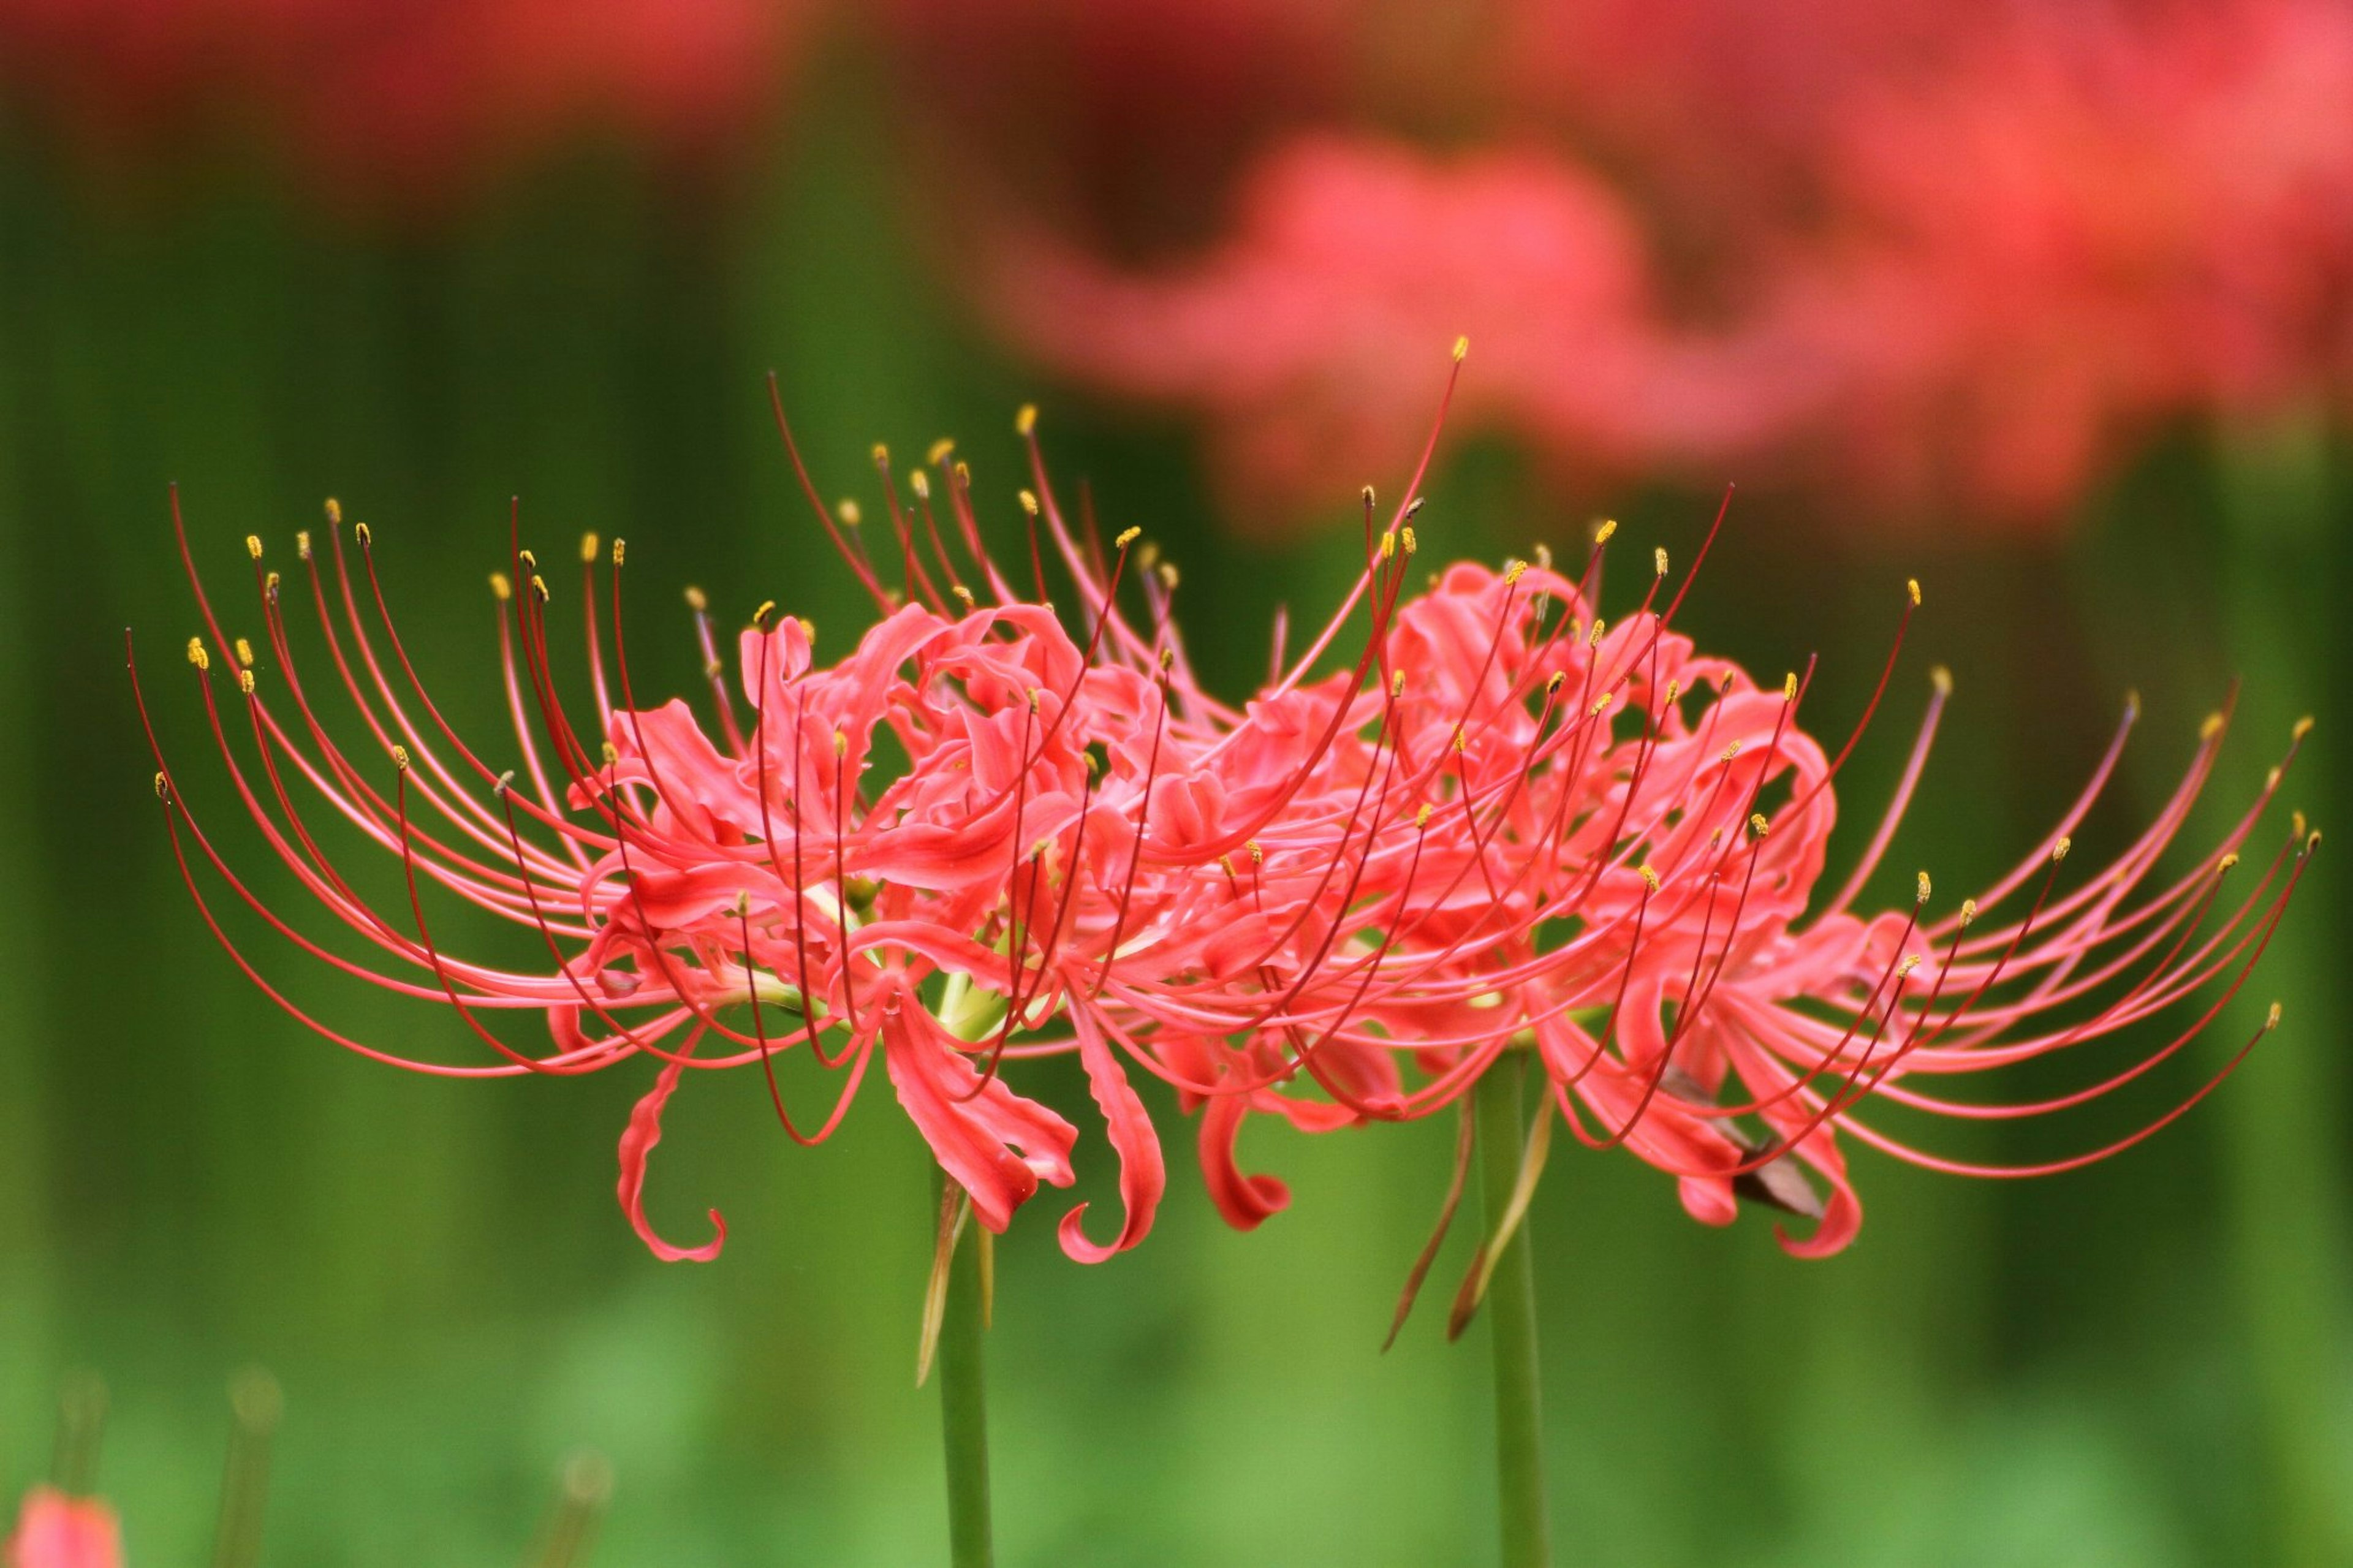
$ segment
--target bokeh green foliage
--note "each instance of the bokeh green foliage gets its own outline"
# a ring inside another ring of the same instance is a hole
[[[179,647],[197,625],[170,550],[165,485],[180,483],[203,565],[248,634],[244,534],[284,555],[329,493],[370,523],[410,648],[455,715],[488,734],[499,721],[488,570],[501,562],[509,496],[551,561],[584,529],[628,537],[633,669],[642,691],[696,688],[679,586],[705,584],[723,623],[773,595],[839,649],[863,616],[789,489],[759,384],[774,366],[822,485],[868,494],[867,445],[956,435],[1000,521],[1018,480],[1010,409],[1039,390],[975,337],[937,263],[955,252],[896,187],[886,110],[838,81],[760,170],[691,190],[616,157],[583,157],[435,225],[332,220],[236,168],[131,195],[20,133],[0,152],[0,1482],[38,1476],[59,1374],[99,1367],[116,1390],[101,1479],[125,1511],[134,1563],[199,1561],[209,1539],[231,1368],[265,1362],[288,1390],[265,1563],[396,1564],[518,1562],[572,1448],[607,1453],[618,1477],[604,1563],[926,1562],[943,1536],[932,1396],[910,1385],[931,1211],[923,1152],[878,1078],[829,1147],[797,1151],[775,1130],[755,1076],[693,1079],[670,1112],[650,1202],[666,1230],[695,1238],[712,1204],[733,1232],[719,1264],[663,1267],[638,1247],[613,1205],[615,1139],[648,1073],[459,1085],[380,1069],[306,1035],[247,985],[206,937],[178,885],[121,665],[128,622],[187,792],[269,897],[300,902],[232,813]],[[1870,1221],[1847,1256],[1807,1266],[1782,1258],[1761,1213],[1720,1234],[1684,1219],[1667,1180],[1625,1158],[1559,1152],[1535,1211],[1557,1531],[1575,1561],[1675,1564],[2162,1564],[2337,1562],[2353,1533],[2345,1306],[2345,879],[2324,855],[2270,984],[2144,1103],[2187,1090],[2276,993],[2292,1023],[2208,1111],[2115,1164],[2045,1184],[1996,1189],[1856,1156]],[[1008,1563],[1476,1563],[1492,1554],[1483,1353],[1425,1318],[1377,1354],[1397,1288],[1439,1200],[1452,1132],[1443,1122],[1314,1140],[1255,1129],[1245,1158],[1293,1181],[1295,1205],[1250,1237],[1215,1221],[1166,1100],[1173,1193],[1148,1247],[1093,1269],[1060,1258],[1041,1201],[1002,1246],[991,1370],[1001,1550]],[[2299,710],[2321,708],[2316,764],[2336,753],[2347,486],[2327,437],[2268,431],[2169,443],[2061,542],[1842,536],[1768,504],[1743,510],[1687,616],[1709,644],[1770,671],[1823,654],[1817,721],[1834,734],[1868,694],[1908,574],[1930,596],[1884,730],[1854,765],[1848,816],[1869,822],[1938,658],[1954,666],[1960,700],[1883,890],[1901,899],[1915,862],[1961,890],[2027,850],[2091,766],[2126,684],[2144,689],[2147,734],[2086,853],[2147,816],[2234,669],[2252,681],[2221,787],[2244,795]],[[1187,626],[1211,681],[1238,690],[1259,672],[1272,605],[1316,605],[1348,569],[1347,529],[1277,548],[1221,534],[1176,428],[1094,410],[1045,388],[1046,433],[1060,475],[1185,563]],[[1708,497],[1531,494],[1509,456],[1472,444],[1433,487],[1425,548],[1499,556],[1618,506],[1630,541],[1691,557]],[[474,1051],[452,1018],[328,976],[241,918],[234,927],[296,997],[357,1034],[425,1054]],[[1050,1068],[1042,1090],[1086,1127],[1083,1082]],[[1089,1132],[1082,1192],[1104,1195],[1109,1151]],[[2030,1132],[1960,1140],[1966,1151],[2047,1149]],[[2317,771],[2296,796],[2327,826],[2336,802]],[[444,941],[512,942],[451,910]]]

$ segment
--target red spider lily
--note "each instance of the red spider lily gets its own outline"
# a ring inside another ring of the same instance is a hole
[[[0,1552],[7,1568],[120,1568],[123,1561],[118,1520],[112,1508],[99,1499],[70,1496],[47,1486],[33,1488],[24,1498],[15,1530]]]
[[[1881,5],[1809,0],[1796,10],[1620,0],[1514,0],[1466,44],[1426,20],[1409,46],[1388,44],[1390,8],[1360,2],[1358,29],[1307,26],[1284,4],[1236,5],[1221,36],[1267,49],[1296,76],[1227,60],[1193,121],[1225,154],[1161,192],[1147,146],[1103,191],[1151,190],[1155,210],[1227,211],[1217,234],[1134,237],[1101,216],[1117,198],[985,205],[975,226],[999,236],[997,266],[960,264],[1014,342],[1079,382],[1199,414],[1233,510],[1257,524],[1293,521],[1412,426],[1376,367],[1461,329],[1503,348],[1468,416],[1594,485],[1641,475],[1722,475],[1820,486],[1828,503],[1974,527],[2045,528],[2155,433],[2189,418],[2253,423],[2340,400],[2353,350],[2353,26],[2332,0],[2235,0],[2224,6]],[[1187,8],[1146,6],[1082,25],[1022,10],[968,23],[1008,54],[1044,58],[1083,38],[1124,86],[1150,78],[1148,40],[1184,32]],[[1061,95],[970,103],[999,77],[968,72],[941,109],[968,132]],[[1397,142],[1438,128],[1446,153]],[[1106,100],[1160,100],[1094,83]]]
[[[772,98],[810,7],[797,0],[601,0],[584,5],[530,0],[393,4],[368,0],[0,0],[0,76],[100,148],[146,151],[214,123],[259,133],[339,198],[427,198],[580,132],[619,131],[666,149],[713,147],[753,119]]]
[[[1928,902],[1864,919],[1846,911],[1890,843],[1945,704],[1941,683],[1889,816],[1838,895],[1816,900],[1847,742],[1833,757],[1798,724],[1804,681],[1763,688],[1682,634],[1663,552],[1640,606],[1611,622],[1596,606],[1606,531],[1576,577],[1544,563],[1449,567],[1420,595],[1404,594],[1434,431],[1404,504],[1381,525],[1366,492],[1364,570],[1324,628],[1240,710],[1198,688],[1170,615],[1173,568],[1133,570],[1134,530],[1105,547],[1063,518],[1032,441],[1030,584],[1018,589],[984,549],[966,471],[942,447],[900,487],[880,449],[898,587],[838,512],[808,500],[877,605],[880,621],[835,665],[816,664],[809,627],[762,606],[739,639],[733,692],[697,596],[718,742],[681,702],[637,703],[619,616],[622,547],[582,549],[583,609],[599,739],[574,729],[548,660],[551,590],[520,543],[495,586],[517,768],[500,771],[444,722],[393,627],[364,525],[298,552],[328,658],[372,741],[359,755],[333,741],[290,639],[283,582],[248,539],[267,654],[231,641],[201,586],[190,660],[232,789],[290,876],[378,958],[367,967],[302,935],[227,867],[157,749],[157,789],[189,889],[234,960],[296,1018],[364,1055],[449,1076],[587,1073],[645,1054],[661,1064],[620,1142],[622,1205],[662,1258],[714,1257],[661,1241],[643,1216],[640,1193],[664,1107],[690,1070],[760,1065],[785,1131],[813,1144],[837,1127],[877,1050],[900,1101],[986,1227],[1000,1232],[1041,1183],[1070,1185],[1076,1129],[1008,1084],[1002,1068],[1043,1053],[1077,1055],[1120,1161],[1124,1222],[1108,1243],[1063,1216],[1064,1250],[1092,1262],[1142,1240],[1166,1184],[1160,1146],[1129,1069],[1163,1079],[1200,1118],[1200,1161],[1220,1213],[1248,1229],[1288,1200],[1280,1182],[1239,1169],[1234,1141],[1252,1112],[1313,1131],[1435,1112],[1513,1048],[1537,1052],[1575,1134],[1669,1171],[1695,1216],[1721,1224],[1742,1192],[1822,1217],[1799,1254],[1836,1251],[1859,1223],[1837,1133],[1939,1167],[2004,1175],[2067,1168],[2138,1142],[2187,1105],[2087,1155],[2028,1168],[1968,1166],[1909,1148],[1858,1115],[1865,1099],[1960,1116],[2038,1116],[2096,1100],[2147,1073],[2214,1016],[2084,1091],[2000,1107],[1948,1101],[1922,1081],[2078,1051],[2225,977],[2227,1001],[2249,973],[2309,858],[2301,828],[2242,902],[2220,903],[2220,887],[2278,779],[2198,868],[2161,888],[2149,879],[2212,773],[2223,725],[2211,726],[2175,798],[2120,859],[2070,892],[2056,888],[2068,838],[2113,772],[2123,731],[2078,805],[2023,868],[1933,923]],[[448,1005],[495,1059],[448,1067],[384,1054],[310,1018],[236,948],[201,889],[204,866],[298,947],[398,993]],[[435,940],[425,894],[452,894],[535,933],[548,963],[520,970],[461,958]],[[300,784],[402,865],[406,907],[378,909],[348,881],[295,805]],[[798,1047],[839,1080],[828,1110],[792,1114],[772,1058]],[[223,717],[209,647],[236,647],[243,723]],[[1067,629],[1045,603],[1048,554],[1076,587],[1082,625]],[[495,1026],[517,1010],[543,1016],[552,1047],[515,1045]],[[1335,673],[1312,673],[1362,621],[1362,643]],[[1825,1207],[1788,1156],[1831,1184]]]

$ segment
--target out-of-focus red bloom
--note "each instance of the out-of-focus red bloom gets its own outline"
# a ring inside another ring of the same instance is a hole
[[[1174,272],[1134,275],[1036,236],[1008,248],[995,295],[1013,334],[1062,372],[1130,395],[1207,410],[1229,506],[1255,521],[1296,521],[1308,498],[1333,493],[1410,442],[1423,423],[1426,395],[1383,369],[1420,359],[1461,331],[1493,347],[1462,405],[1471,425],[1515,435],[1540,451],[1618,478],[1656,468],[1714,463],[1780,430],[1802,384],[1728,342],[1681,335],[1665,321],[1637,218],[1607,183],[1535,150],[1433,159],[1401,144],[1309,138],[1272,153],[1244,191],[1234,234],[1209,256]]]
[[[0,80],[104,149],[144,152],[206,128],[251,132],[339,196],[430,198],[570,136],[613,132],[667,148],[711,148],[744,129],[775,95],[811,9],[804,0],[0,0]]]
[[[2107,15],[2038,9],[1964,47],[1937,80],[1894,84],[1857,97],[1823,163],[1835,207],[1824,230],[1792,255],[1755,329],[1787,353],[1828,363],[1838,381],[1819,416],[1847,470],[1920,510],[1941,494],[1993,519],[2047,522],[2164,420],[2216,412],[2251,420],[2330,396],[2353,326],[2353,11],[2306,0],[2243,0],[2120,23]]]
[[[2151,879],[2213,772],[2223,721],[2210,724],[2178,793],[2121,858],[2061,892],[2068,837],[2114,771],[2124,729],[2077,806],[2018,872],[1933,921],[1926,876],[1909,907],[1863,917],[1847,912],[1892,840],[1945,705],[1941,675],[1895,802],[1843,888],[1819,898],[1841,764],[1798,724],[1805,682],[1762,688],[1683,636],[1663,552],[1639,606],[1607,622],[1598,605],[1604,536],[1575,577],[1539,563],[1451,567],[1413,595],[1416,500],[1379,524],[1366,493],[1364,568],[1336,612],[1242,709],[1196,685],[1169,610],[1175,574],[1066,525],[1033,444],[1032,580],[1019,589],[984,549],[965,473],[944,447],[899,489],[884,458],[890,552],[870,558],[851,512],[810,501],[876,603],[881,620],[833,666],[816,663],[809,627],[762,607],[739,639],[732,689],[698,597],[712,714],[636,703],[619,626],[620,547],[581,551],[594,742],[568,721],[548,657],[549,590],[527,551],[496,582],[516,769],[494,773],[418,685],[376,583],[371,532],[356,527],[357,574],[332,514],[326,574],[304,535],[295,595],[316,606],[325,654],[370,735],[357,755],[332,740],[290,637],[282,582],[249,539],[263,647],[235,642],[205,595],[189,658],[234,792],[290,876],[383,965],[360,965],[301,933],[230,869],[157,751],[157,790],[192,894],[235,961],[297,1019],[364,1055],[450,1077],[586,1073],[648,1055],[661,1064],[621,1140],[621,1203],[650,1247],[668,1259],[716,1255],[663,1242],[643,1217],[641,1189],[664,1108],[689,1071],[759,1065],[786,1131],[807,1144],[831,1133],[877,1052],[900,1101],[985,1226],[1000,1232],[1041,1184],[1071,1184],[1077,1129],[1007,1081],[1027,1057],[1076,1054],[1121,1163],[1122,1225],[1103,1242],[1065,1214],[1064,1250],[1092,1262],[1143,1239],[1166,1184],[1161,1145],[1129,1069],[1161,1078],[1198,1117],[1201,1166],[1219,1211],[1247,1229],[1288,1201],[1280,1182],[1241,1171],[1235,1140],[1253,1113],[1317,1131],[1438,1111],[1512,1049],[1536,1053],[1575,1133],[1672,1173],[1695,1216],[1721,1224],[1743,1192],[1821,1218],[1801,1254],[1842,1247],[1861,1218],[1835,1139],[1841,1131],[1922,1164],[1996,1175],[2067,1169],[2137,1143],[2219,1082],[2094,1152],[2027,1165],[1972,1165],[1912,1148],[1861,1115],[1866,1100],[1966,1118],[2041,1117],[2122,1090],[2183,1047],[2250,974],[2311,853],[2300,822],[2242,902],[2220,893],[2280,773],[2208,858],[2168,885]],[[397,993],[449,1005],[496,1060],[460,1068],[391,1057],[318,1024],[260,977],[201,892],[200,864],[297,947]],[[2213,979],[2225,987],[2178,1037],[2073,1094],[2020,1102],[1960,1102],[1920,1085],[2082,1049],[2189,999]],[[401,865],[406,897],[385,909],[348,880],[294,802],[302,785]],[[530,932],[521,967],[463,960],[436,940],[425,893],[451,893]],[[798,1049],[840,1085],[816,1127],[789,1114],[774,1058]],[[233,648],[248,744],[233,744],[213,687],[211,647]],[[543,1019],[553,1048],[514,1045],[495,1024],[516,1011]],[[1075,587],[1076,630],[1047,606],[1046,559]],[[1820,1202],[1789,1156],[1831,1184]]]
[[[1363,370],[1469,330],[1503,364],[1467,413],[1602,482],[1636,471],[1807,483],[1874,521],[1967,519],[1972,526],[2047,526],[2155,428],[2188,417],[2252,418],[2341,394],[2353,323],[2353,22],[2334,0],[2232,0],[2227,5],[1878,6],[1816,0],[1790,12],[1677,0],[1525,0],[1459,47],[1438,39],[1419,58],[1323,31],[1309,37],[1294,98],[1230,60],[1202,120],[1224,147],[1261,126],[1254,157],[1229,151],[1205,184],[1169,181],[1158,205],[1196,213],[1226,199],[1231,215],[1220,237],[1134,255],[1122,228],[1049,203],[997,209],[1004,262],[977,274],[1010,338],[1078,381],[1198,411],[1207,421],[1227,489],[1261,519],[1363,476],[1366,453],[1391,449],[1399,416]],[[969,24],[1009,52],[1059,36],[1031,11]],[[1183,26],[1184,8],[1143,6],[1093,23],[1144,37]],[[1164,189],[1148,179],[1102,180],[1104,190]],[[1269,37],[1279,5],[1246,15]],[[1448,149],[1406,151],[1401,132]]]
[[[7,1568],[121,1568],[122,1558],[118,1521],[113,1510],[100,1499],[71,1497],[48,1487],[36,1487],[24,1497],[16,1527],[0,1555]]]

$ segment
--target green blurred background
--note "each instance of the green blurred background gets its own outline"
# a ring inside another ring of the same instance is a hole
[[[1258,673],[1274,603],[1317,604],[1348,567],[1345,530],[1273,547],[1221,531],[1187,431],[1039,382],[976,333],[898,184],[890,101],[855,60],[813,71],[789,137],[713,182],[682,181],[619,150],[571,153],[429,225],[334,217],[235,160],[132,193],[18,124],[0,149],[0,1482],[43,1473],[59,1377],[94,1367],[114,1390],[100,1473],[139,1564],[205,1560],[236,1367],[266,1363],[288,1396],[264,1562],[367,1565],[520,1562],[571,1450],[609,1455],[618,1481],[596,1560],[607,1564],[930,1562],[944,1536],[934,1397],[911,1381],[931,1217],[924,1152],[878,1080],[830,1146],[803,1152],[777,1134],[756,1077],[699,1079],[672,1106],[651,1184],[657,1223],[693,1238],[714,1205],[732,1229],[717,1265],[662,1266],[638,1246],[613,1203],[615,1140],[647,1074],[464,1085],[382,1070],[309,1037],[248,987],[206,937],[177,884],[121,662],[121,627],[138,628],[166,735],[209,822],[230,811],[177,650],[196,624],[171,551],[165,485],[180,483],[202,562],[238,606],[248,531],[285,552],[330,493],[367,521],[426,679],[476,726],[496,721],[488,569],[501,560],[508,496],[553,559],[584,529],[628,537],[639,689],[688,689],[698,663],[674,591],[705,584],[724,623],[772,595],[842,646],[860,611],[789,490],[759,380],[773,366],[826,489],[867,493],[866,447],[958,436],[984,495],[1018,485],[1011,409],[1035,396],[1057,469],[1185,563],[1190,635],[1211,682],[1236,690]],[[2353,1372],[2347,1303],[2345,878],[2325,854],[2261,988],[2164,1088],[2186,1089],[2277,994],[2290,1023],[2206,1110],[2126,1159],[2053,1181],[1997,1188],[1854,1156],[1870,1219],[1845,1256],[1792,1263],[1757,1213],[1722,1234],[1689,1223],[1664,1178],[1630,1160],[1561,1152],[1535,1208],[1556,1525],[1565,1560],[1648,1564],[2218,1564],[2353,1563]],[[1314,1140],[1257,1127],[1244,1158],[1293,1182],[1294,1206],[1250,1237],[1219,1224],[1174,1132],[1170,1198],[1149,1246],[1094,1269],[1066,1262],[1039,1211],[1003,1243],[990,1365],[1000,1547],[1008,1563],[1476,1563],[1493,1557],[1484,1331],[1448,1348],[1433,1311],[1377,1354],[1396,1292],[1443,1187],[1450,1126]],[[2221,787],[2243,797],[2302,710],[2323,721],[2295,799],[2335,826],[2347,491],[2342,445],[2312,429],[2173,437],[2088,505],[2085,527],[2038,542],[1834,539],[1768,503],[1744,513],[1685,617],[1712,647],[1772,670],[1822,652],[1821,726],[1841,731],[1874,679],[1903,575],[1929,584],[1915,663],[1845,795],[1866,826],[1897,767],[1931,661],[1953,666],[1960,699],[1885,886],[1981,883],[2030,847],[2090,768],[2127,685],[2150,714],[2119,805],[2086,837],[2113,847],[2153,805],[2233,673],[2250,683]],[[1559,494],[1496,447],[1456,442],[1432,490],[1426,540],[1481,557],[1573,537],[1599,510],[1687,560],[1712,503],[1678,489]],[[469,1048],[452,1019],[311,973],[256,942],[292,992],[365,1038],[445,1057]],[[1084,1082],[1048,1072],[1045,1097],[1073,1110]],[[295,891],[230,831],[261,889]],[[1099,1185],[1109,1153],[1090,1131],[1082,1166]]]

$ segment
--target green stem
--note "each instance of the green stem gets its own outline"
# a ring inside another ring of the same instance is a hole
[[[2348,1311],[2342,1175],[2327,1111],[2336,1068],[2325,1046],[2345,1002],[2338,904],[2306,892],[2280,927],[2254,982],[2225,1017],[2225,1035],[2252,1029],[2274,996],[2309,1034],[2284,1029],[2218,1098],[2218,1121],[2230,1152],[2225,1178],[2264,1452],[2266,1560],[2292,1568],[2346,1563],[2353,1550],[2353,1531],[2336,1461],[2348,1429],[2329,1391],[2340,1384]],[[2330,804],[2340,709],[2323,675],[2331,666],[2337,501],[2327,423],[2316,414],[2267,429],[2233,431],[2223,450],[2223,506],[2230,531],[2227,648],[2248,682],[2238,716],[2260,752],[2278,744],[2307,703],[2320,706],[2320,724],[2301,748],[2285,804]]]
[[[991,1568],[993,1557],[984,1367],[983,1304],[978,1218],[967,1212],[953,1248],[937,1351],[952,1568]]]
[[[1504,1568],[1546,1568],[1551,1560],[1542,1447],[1542,1425],[1535,1290],[1528,1223],[1524,1218],[1496,1262],[1485,1301],[1493,1349],[1501,1558]],[[1507,1051],[1478,1081],[1473,1100],[1481,1158],[1483,1204],[1491,1233],[1510,1204],[1523,1156],[1522,1089],[1527,1052]]]

